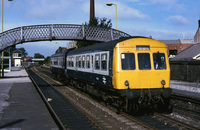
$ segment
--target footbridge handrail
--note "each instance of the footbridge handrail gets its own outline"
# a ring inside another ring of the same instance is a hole
[[[66,24],[47,24],[45,25],[40,25],[24,26],[11,29],[0,33],[0,51],[1,51],[10,46],[26,42],[44,41],[61,40],[83,40],[94,41],[103,42],[118,39],[121,37],[129,37],[130,35],[121,31],[113,29],[88,26],[84,25]]]

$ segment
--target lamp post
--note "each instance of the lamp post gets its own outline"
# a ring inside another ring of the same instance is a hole
[[[2,77],[4,77],[4,68],[3,63],[4,55],[4,51],[2,51],[2,61],[1,65],[2,73]],[[3,32],[3,0],[2,1],[2,34]],[[2,47],[3,45],[3,37],[2,39]],[[14,1],[12,0],[7,0],[10,1]]]
[[[116,30],[117,28],[117,4],[111,3],[106,3],[107,6],[112,6],[113,4],[116,8]]]

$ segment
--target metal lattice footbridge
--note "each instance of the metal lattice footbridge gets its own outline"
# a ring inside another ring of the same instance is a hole
[[[0,34],[0,51],[1,51],[10,46],[26,42],[44,41],[61,40],[81,40],[94,41],[103,42],[118,39],[121,37],[129,37],[130,35],[121,31],[113,29],[94,27],[82,25],[64,24],[49,24],[47,25],[39,25],[25,26],[19,27],[5,31],[1,33]]]

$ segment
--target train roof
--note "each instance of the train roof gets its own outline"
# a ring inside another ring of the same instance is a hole
[[[66,54],[67,53],[70,51],[76,49],[74,48],[69,48],[71,49],[67,49],[66,51],[58,53],[51,55],[51,57],[64,57]]]
[[[50,56],[52,57],[56,57],[65,56],[65,53],[67,52],[60,52],[62,53],[57,53]]]
[[[69,56],[71,54],[78,54],[86,52],[100,51],[104,50],[105,51],[111,49],[113,49],[116,45],[116,44],[125,40],[127,40],[133,38],[146,38],[148,37],[137,36],[134,36],[130,37],[125,37],[115,40],[107,42],[94,44],[89,46],[84,47],[73,50],[69,52]]]

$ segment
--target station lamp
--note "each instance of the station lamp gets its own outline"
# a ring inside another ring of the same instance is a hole
[[[113,4],[116,8],[116,30],[117,28],[117,4],[111,3],[106,3],[107,6],[112,6]]]

